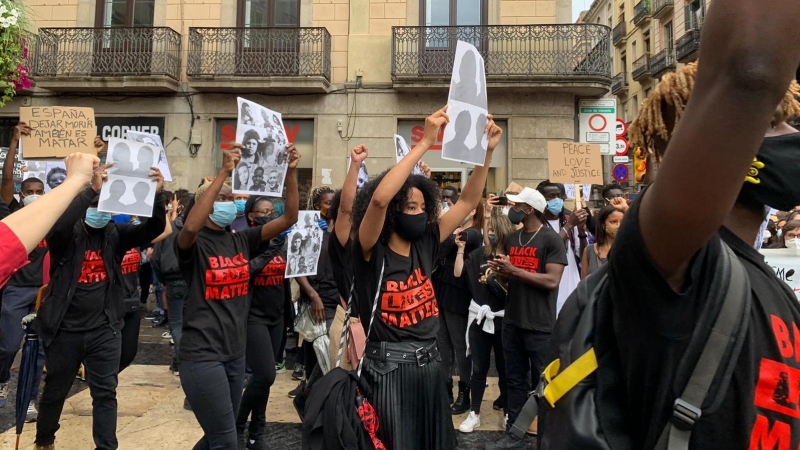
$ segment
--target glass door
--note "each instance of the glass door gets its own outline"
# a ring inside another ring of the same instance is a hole
[[[271,75],[291,75],[299,73],[300,33],[299,26],[300,0],[239,0],[237,23],[240,36],[237,52],[237,74],[266,76]]]
[[[422,60],[420,66],[422,73],[448,75],[452,72],[453,58],[457,41],[461,40],[471,43],[484,53],[486,39],[484,30],[479,27],[487,23],[486,0],[420,0],[422,22],[426,28],[424,30],[424,39],[420,40]]]
[[[96,47],[92,61],[92,73],[98,75],[108,74],[119,75],[143,75],[151,73],[151,63],[153,43],[153,24],[155,0],[98,0],[93,43]]]

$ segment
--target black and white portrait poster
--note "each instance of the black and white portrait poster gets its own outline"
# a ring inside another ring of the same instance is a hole
[[[166,152],[160,136],[156,134],[128,130],[127,135],[127,139],[136,142],[149,145],[151,146],[159,151],[159,157],[156,166],[160,169],[165,181],[171,182],[172,180],[170,169],[167,161]]]
[[[286,151],[289,141],[285,131],[280,113],[271,110],[242,98],[238,98],[238,109],[239,113],[236,136],[236,141],[243,145],[241,160],[232,175],[234,193],[281,196],[285,177],[288,166],[288,159]]]
[[[450,119],[449,125],[445,127],[443,138],[442,159],[466,163],[480,166],[484,165],[488,144],[488,136],[485,131],[488,116],[487,103],[487,94],[484,61],[477,49],[473,45],[458,40],[448,100],[448,108],[447,113]]]
[[[24,164],[23,171],[23,179],[34,178],[41,180],[44,184],[44,189],[45,193],[49,192],[56,187],[63,183],[66,178],[66,167],[63,160],[50,160],[38,159],[36,160],[23,160]]]
[[[99,211],[133,215],[143,217],[151,217],[157,183],[150,178],[151,167],[156,165],[156,159],[160,153],[154,144],[137,142],[116,138],[111,138],[108,143],[108,151],[106,161],[114,164],[107,171],[109,175],[101,189],[98,207]]]
[[[357,187],[360,189],[365,184],[369,181],[369,177],[367,169],[366,162],[362,160],[360,167],[358,175],[357,183]],[[351,163],[351,159],[352,158],[348,157],[347,162],[347,170],[349,170]]]
[[[394,135],[394,141],[396,153],[396,163],[398,163],[410,153],[410,149],[402,136],[398,135]],[[422,161],[420,160],[415,166],[411,174],[418,175],[424,175],[422,168]]]
[[[285,277],[290,278],[316,275],[318,262],[320,255],[322,244],[323,232],[319,225],[320,217],[319,211],[300,211],[297,224],[293,226],[288,236],[287,263]]]

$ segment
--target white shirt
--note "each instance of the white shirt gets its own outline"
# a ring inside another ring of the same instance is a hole
[[[578,263],[575,256],[575,251],[573,247],[573,241],[579,242],[577,228],[573,228],[573,239],[568,239],[566,249],[568,264],[564,269],[560,283],[557,298],[557,306],[556,304],[557,317],[567,299],[576,288],[580,281],[580,274],[578,268]],[[555,232],[560,233],[561,227],[558,219],[548,221]]]

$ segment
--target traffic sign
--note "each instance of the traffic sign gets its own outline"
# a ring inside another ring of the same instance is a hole
[[[608,155],[613,154],[614,138],[616,134],[616,99],[608,98],[600,99],[583,99],[579,101],[579,137],[578,141],[582,143],[589,143],[600,144],[602,154]]]
[[[628,163],[630,162],[630,158],[627,156],[614,156],[613,158],[613,162],[616,163]]]
[[[616,127],[616,136],[619,137],[623,137],[626,133],[627,135],[628,128],[626,122],[623,120],[618,118],[615,123]]]
[[[628,142],[625,138],[621,137],[616,138],[615,146],[616,156],[622,156],[627,155],[629,150],[629,146]]]
[[[616,164],[613,169],[613,176],[616,181],[623,182],[628,180],[629,174],[629,170],[626,164]]]

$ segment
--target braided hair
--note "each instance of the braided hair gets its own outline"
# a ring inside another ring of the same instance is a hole
[[[632,148],[640,148],[654,151],[653,138],[657,136],[667,141],[682,117],[694,86],[699,62],[692,62],[664,76],[662,80],[642,103],[637,116],[629,128],[629,141]],[[792,80],[781,104],[785,117],[800,116],[800,102],[796,99],[800,94],[800,84]],[[675,117],[672,129],[668,129],[664,119],[664,111],[667,106],[674,108]],[[656,162],[660,161],[662,154],[655,152]]]
[[[313,187],[308,196],[307,210],[320,210],[321,208],[320,202],[323,196],[330,194],[335,194],[334,190],[328,186],[316,186],[318,187]]]

